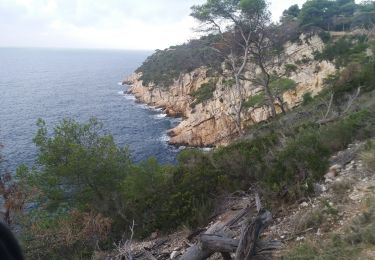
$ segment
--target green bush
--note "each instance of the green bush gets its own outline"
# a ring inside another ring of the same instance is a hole
[[[36,247],[45,246],[40,255],[47,254],[46,258],[51,258],[55,255],[65,256],[69,254],[76,256],[85,251],[92,252],[96,245],[106,245],[109,232],[116,238],[127,226],[127,222],[120,213],[124,208],[120,206],[123,201],[121,184],[131,169],[130,155],[127,148],[120,148],[116,146],[112,137],[103,133],[101,124],[94,119],[84,124],[80,124],[73,120],[64,119],[55,127],[52,135],[48,133],[45,123],[41,120],[37,121],[39,128],[34,140],[38,150],[38,156],[34,167],[30,170],[23,166],[16,171],[19,183],[28,196],[28,201],[33,207],[25,213],[25,237],[29,237],[25,241],[26,247]],[[92,243],[88,243],[90,236],[89,232],[94,227],[106,232]],[[80,221],[85,218],[88,223],[95,223],[85,229]]]
[[[312,93],[311,92],[307,92],[303,94],[302,99],[303,99],[302,104],[303,106],[307,105],[313,101]]]
[[[135,71],[142,72],[142,76],[143,84],[146,85],[152,82],[157,86],[162,87],[169,87],[181,74],[190,72],[200,67],[205,66],[214,71],[220,71],[220,66],[223,59],[219,54],[210,48],[210,45],[217,40],[217,36],[209,35],[197,40],[192,40],[188,43],[176,46],[173,46],[164,50],[158,50],[144,61],[144,63]]]
[[[323,31],[318,34],[320,38],[321,38],[324,43],[327,43],[331,40],[331,36],[329,32]]]
[[[193,107],[198,104],[210,99],[213,97],[213,92],[215,91],[216,87],[216,83],[212,80],[211,80],[207,83],[203,83],[197,90],[190,94],[195,99],[193,103],[192,104]]]
[[[336,41],[330,42],[326,45],[323,51],[315,53],[315,59],[320,60],[324,60],[335,61],[335,63],[338,68],[346,65],[352,62],[361,62],[366,59],[365,51],[369,46],[367,37],[363,35],[356,35],[349,37],[342,37]]]
[[[259,107],[263,105],[265,101],[265,96],[263,92],[262,92],[255,95],[251,96],[244,102],[243,103],[243,107],[246,108]]]
[[[287,74],[289,74],[293,72],[296,72],[298,68],[295,64],[285,64],[285,70]]]

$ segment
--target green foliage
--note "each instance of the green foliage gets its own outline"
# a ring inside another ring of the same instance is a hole
[[[207,2],[201,5],[197,5],[192,7],[192,11],[191,16],[202,22],[205,22],[219,18],[220,19],[226,19],[231,20],[235,14],[241,14],[250,16],[254,14],[263,15],[266,11],[267,3],[263,0],[238,0],[234,1],[222,0],[208,0]]]
[[[361,138],[368,136],[367,130],[366,128],[373,123],[372,120],[373,120],[368,111],[365,110],[360,112],[354,113],[350,115],[343,120],[337,122],[331,125],[328,125],[323,128],[322,141],[332,152],[344,149],[347,145],[353,141],[356,136]]]
[[[298,68],[295,64],[285,64],[285,67],[284,65],[286,73],[289,74],[293,72],[296,72]]]
[[[323,31],[319,33],[319,36],[324,43],[327,43],[331,40],[331,36],[329,32]]]
[[[234,186],[241,187],[247,183],[259,182],[265,190],[278,193],[285,189],[289,190],[287,198],[294,199],[307,194],[313,190],[312,183],[322,178],[325,173],[329,163],[329,158],[331,154],[346,147],[349,143],[356,139],[362,139],[367,138],[372,135],[371,133],[374,123],[374,118],[368,111],[362,111],[353,114],[337,122],[322,127],[312,124],[308,124],[286,132],[282,136],[273,132],[265,134],[247,141],[236,143],[220,149],[214,153],[213,158],[216,166],[227,175],[234,184]]]
[[[305,94],[304,92],[302,99],[303,97],[302,105],[304,106],[312,102],[313,100],[313,98],[311,92],[306,92]]]
[[[199,67],[205,66],[216,71],[220,70],[220,65],[223,60],[223,58],[210,48],[210,45],[217,40],[215,36],[211,35],[209,36],[205,36],[198,40],[192,40],[188,43],[182,45],[174,46],[164,50],[158,50],[146,59],[142,65],[137,70],[137,72],[142,72],[142,76],[143,84],[146,85],[153,82],[156,86],[163,87],[169,87],[181,74],[190,72]]]
[[[244,102],[243,103],[243,107],[246,108],[252,108],[259,107],[263,105],[265,101],[265,96],[263,92],[262,92],[255,95],[251,96]]]
[[[277,78],[273,80],[272,80],[270,84],[270,87],[274,95],[279,95],[287,91],[295,89],[295,88],[297,84],[294,80],[287,78]]]
[[[100,206],[111,200],[111,196],[108,196],[112,191],[120,189],[120,185],[130,166],[130,156],[127,148],[118,148],[114,142],[112,136],[102,134],[102,125],[92,118],[87,124],[81,124],[69,119],[64,119],[61,123],[54,128],[54,132],[52,138],[48,133],[44,121],[40,120],[38,122],[39,129],[34,139],[34,141],[39,151],[37,164],[33,170],[20,173],[20,178],[26,178],[27,182],[37,188],[43,194],[45,207],[52,211],[57,209],[69,200],[69,206],[90,209],[94,208],[101,212],[109,213],[105,208]]]
[[[283,15],[284,19],[285,17],[296,18],[299,16],[301,10],[300,9],[298,5],[296,4],[289,7],[289,8],[283,11]]]
[[[309,0],[303,4],[302,8],[299,15],[299,19],[302,26],[315,26],[323,28],[328,30],[331,23],[331,19],[335,14],[337,10],[335,1],[323,0]]]
[[[265,11],[267,4],[265,0],[240,0],[240,7],[243,12],[249,15],[251,15],[254,13]]]
[[[291,6],[290,8],[284,11],[281,21],[283,23],[289,23],[290,21],[297,20],[302,31],[319,28],[328,31],[346,31],[352,28],[360,27],[369,29],[369,28],[373,27],[375,19],[375,7],[372,1],[356,4],[354,0],[309,0],[304,3],[301,9],[296,5]]]
[[[213,92],[214,92],[216,88],[216,84],[214,80],[211,80],[207,83],[203,83],[199,89],[190,94],[195,99],[193,103],[192,102],[192,106],[194,106],[207,100],[211,99],[213,96]]]
[[[340,38],[339,40],[327,44],[325,48],[321,53],[319,52],[315,54],[315,58],[319,60],[324,60],[335,61],[337,67],[340,67],[346,65],[350,62],[360,62],[364,61],[366,57],[365,52],[369,46],[367,37],[363,35],[359,35],[357,36]]]
[[[17,170],[17,177],[20,185],[27,194],[29,202],[34,206],[25,213],[24,223],[26,247],[32,247],[46,246],[46,250],[41,250],[40,255],[45,254],[48,259],[57,256],[80,256],[91,253],[97,244],[102,244],[107,241],[109,233],[116,234],[111,227],[113,223],[113,228],[123,228],[128,225],[119,213],[122,208],[118,207],[122,202],[122,184],[131,167],[130,155],[127,148],[120,148],[115,145],[112,136],[103,133],[101,124],[93,118],[88,123],[82,124],[70,119],[63,119],[53,130],[53,135],[49,134],[44,121],[40,119],[37,124],[39,128],[35,137],[34,142],[39,150],[36,165],[30,170],[23,166]],[[96,237],[95,241],[89,242],[94,235],[89,232],[95,233]],[[36,252],[30,251],[31,255]],[[60,237],[56,238],[57,233]]]
[[[362,4],[356,4],[353,0],[343,1],[338,0],[334,1],[326,0],[309,0],[303,5],[298,18],[302,26],[307,27],[318,27],[327,30],[347,30],[356,26],[365,27],[371,25],[371,19],[374,19],[374,16],[366,15],[366,13],[375,11],[374,5],[366,5],[369,9],[364,9]]]

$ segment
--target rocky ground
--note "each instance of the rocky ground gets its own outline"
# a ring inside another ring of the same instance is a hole
[[[279,210],[273,213],[273,222],[262,234],[261,238],[265,240],[281,241],[282,247],[267,257],[269,259],[280,259],[290,249],[308,239],[325,240],[333,233],[340,233],[342,229],[350,225],[351,221],[362,212],[364,200],[375,193],[375,175],[365,168],[358,154],[364,144],[360,143],[350,144],[347,149],[338,153],[331,158],[331,166],[323,181],[315,184],[315,196],[301,199],[298,203],[291,205],[280,205]],[[238,192],[222,198],[221,206],[217,208],[208,227],[192,231],[186,228],[167,236],[160,236],[157,232],[153,233],[149,239],[141,242],[135,241],[119,244],[116,251],[109,256],[97,255],[97,259],[120,259],[130,252],[137,259],[178,259],[191,246],[198,241],[199,235],[207,230],[213,224],[219,222],[225,222],[235,217],[242,210],[249,206],[253,208],[252,214],[256,213],[254,199],[251,193]],[[240,222],[231,229],[233,238],[238,238],[240,233],[242,223]],[[221,254],[215,254],[209,259],[222,259]],[[375,258],[375,251],[369,250],[366,254]]]

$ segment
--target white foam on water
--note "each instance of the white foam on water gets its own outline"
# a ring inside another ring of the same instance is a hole
[[[136,100],[135,96],[130,94],[123,94],[125,98],[129,100],[134,100],[132,101]]]
[[[168,133],[164,133],[160,138],[159,140],[165,143],[169,142],[170,138],[167,134]]]
[[[149,106],[149,110],[150,109],[154,111],[159,112],[163,110],[162,108],[154,106]]]
[[[123,83],[121,82],[116,83],[121,86],[123,86]]]
[[[167,114],[163,113],[159,114],[154,115],[154,118],[159,119],[161,119],[166,118]]]

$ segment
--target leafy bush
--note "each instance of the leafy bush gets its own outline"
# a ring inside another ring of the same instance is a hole
[[[299,68],[294,64],[285,64],[285,70],[288,75],[293,72],[294,72]]]
[[[265,96],[263,92],[262,92],[255,95],[251,96],[244,102],[243,103],[243,107],[246,108],[259,107],[263,105],[265,101]]]
[[[278,78],[271,81],[270,86],[271,90],[273,91],[275,95],[279,95],[289,90],[291,90],[295,88],[297,84],[294,80],[287,78]]]
[[[158,50],[153,54],[147,58],[145,62],[137,69],[137,72],[142,72],[142,76],[143,84],[146,85],[153,82],[156,86],[163,87],[168,87],[179,77],[181,73],[188,73],[200,67],[205,66],[216,71],[220,70],[220,66],[223,58],[210,48],[211,44],[216,41],[217,36],[209,35],[211,36],[205,36],[198,40],[192,40],[188,43],[182,45],[174,46],[164,50]]]
[[[329,32],[323,31],[318,34],[320,38],[321,38],[324,43],[327,43],[331,40],[331,36]]]
[[[307,92],[303,94],[302,99],[303,99],[302,104],[304,106],[312,102],[313,100],[313,98],[311,92]]]
[[[211,79],[208,83],[204,83],[201,85],[199,89],[192,93],[190,95],[195,98],[194,102],[192,104],[193,107],[198,104],[210,99],[213,97],[213,92],[215,91],[216,87],[216,83],[212,80]]]
[[[351,62],[356,61],[358,62],[363,61],[366,57],[365,52],[368,47],[369,46],[367,42],[368,40],[365,36],[361,35],[349,37],[343,37],[333,42],[327,44],[322,52],[315,53],[315,59],[320,60],[324,60],[335,61],[336,67],[341,67]]]
[[[66,256],[70,254],[77,257],[80,252],[92,252],[97,244],[105,245],[110,232],[113,239],[122,234],[128,225],[127,219],[121,214],[124,208],[123,200],[122,183],[131,169],[130,154],[126,148],[120,148],[115,145],[112,136],[103,133],[101,124],[94,119],[85,124],[80,124],[73,120],[64,119],[55,127],[52,135],[48,133],[45,122],[41,120],[37,121],[39,128],[34,140],[38,150],[38,156],[34,167],[30,170],[23,166],[17,170],[17,177],[20,185],[27,194],[28,201],[33,207],[25,213],[24,231],[26,247],[36,247],[45,246],[45,250],[40,250],[40,254],[46,254],[46,258],[53,258],[57,255]],[[86,235],[92,228],[97,228],[94,235]],[[90,239],[96,239],[93,243],[89,243]]]

